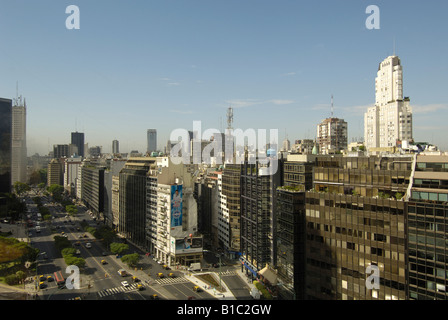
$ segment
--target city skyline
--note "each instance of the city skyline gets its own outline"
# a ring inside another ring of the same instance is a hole
[[[284,139],[283,132],[291,140],[316,138],[316,125],[330,116],[330,97],[334,95],[334,116],[348,121],[348,142],[355,138],[364,138],[364,113],[375,104],[375,80],[378,64],[393,53],[400,57],[403,67],[403,96],[409,96],[414,118],[413,138],[417,141],[428,141],[447,151],[448,144],[439,133],[447,129],[448,102],[443,88],[448,79],[446,59],[447,46],[444,42],[444,15],[448,5],[442,2],[375,1],[380,13],[380,30],[370,30],[365,27],[367,2],[347,1],[341,4],[328,1],[306,4],[294,1],[198,2],[190,3],[177,1],[120,3],[77,1],[80,11],[80,30],[67,30],[65,26],[67,3],[16,1],[1,4],[2,17],[0,38],[2,43],[13,49],[0,52],[0,97],[15,99],[17,92],[27,100],[27,154],[47,154],[57,144],[69,144],[71,132],[82,132],[89,146],[103,146],[104,153],[111,152],[112,140],[119,140],[121,152],[146,151],[146,128],[157,129],[159,149],[165,146],[171,132],[177,128],[192,129],[193,121],[202,121],[202,129],[213,128],[224,131],[226,124],[226,110],[230,105],[234,110],[234,128],[279,129],[279,143]]]

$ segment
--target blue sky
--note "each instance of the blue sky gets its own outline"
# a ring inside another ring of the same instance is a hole
[[[70,132],[77,130],[84,133],[89,146],[101,145],[104,152],[110,152],[113,139],[119,140],[122,153],[134,150],[145,151],[147,128],[158,129],[158,146],[163,149],[171,132],[179,127],[190,131],[195,120],[202,120],[202,128],[224,129],[226,125],[226,108],[234,107],[234,128],[278,129],[280,142],[287,135],[292,142],[296,139],[315,138],[316,126],[321,120],[330,116],[330,95],[334,95],[334,115],[348,121],[349,141],[356,137],[363,138],[363,115],[367,107],[374,104],[374,82],[379,63],[395,51],[402,61],[404,77],[404,95],[410,97],[414,113],[414,136],[416,140],[433,142],[448,151],[448,141],[444,138],[448,128],[448,52],[446,15],[448,11],[448,2],[439,0],[421,1],[383,1],[343,0],[339,1],[259,0],[158,0],[110,1],[0,0],[0,97],[15,98],[17,80],[20,94],[26,98],[28,108],[27,125],[28,154],[47,154],[54,144],[70,143]],[[368,30],[365,25],[367,6],[374,4],[380,8],[380,30]],[[66,8],[76,4],[80,10],[80,30],[69,30],[65,28]]]

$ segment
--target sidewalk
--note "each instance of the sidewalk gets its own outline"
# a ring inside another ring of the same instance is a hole
[[[196,277],[196,275],[210,274],[214,275],[215,280],[219,281],[219,273],[215,272],[207,272],[193,273],[186,271],[182,271],[187,279],[193,283],[197,285],[203,290],[212,296],[213,296],[220,300],[237,300],[222,279],[221,284],[225,291],[221,293],[220,291],[216,290],[207,283],[201,280],[200,278]]]

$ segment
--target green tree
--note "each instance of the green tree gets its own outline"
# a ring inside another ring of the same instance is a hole
[[[67,205],[65,208],[66,212],[70,215],[74,215],[78,213],[78,207],[75,205]]]
[[[130,254],[124,255],[121,259],[121,261],[131,267],[135,267],[140,259],[140,255],[137,253],[132,253],[134,254]]]
[[[76,257],[72,255],[68,255],[64,257],[64,260],[67,265],[74,265],[80,268],[82,268],[84,267],[86,263],[85,259],[78,257]]]
[[[63,186],[56,184],[51,184],[47,189],[47,190],[52,196],[58,202],[62,200],[62,195],[64,191],[64,190]]]
[[[21,181],[16,181],[13,186],[14,190],[15,190],[16,194],[20,196],[23,193],[31,190],[30,186],[28,184],[20,182]]]
[[[117,243],[115,242],[110,244],[110,249],[113,254],[122,254],[128,250],[129,250],[129,245],[121,243]]]
[[[24,271],[20,270],[18,271],[17,271],[15,275],[16,275],[16,276],[20,283],[21,282],[26,278],[26,273]]]
[[[67,247],[61,250],[61,254],[64,256],[73,255],[75,255],[76,251],[76,249],[71,247]]]
[[[107,226],[101,226],[96,230],[95,235],[95,237],[99,239],[102,239],[103,244],[107,247],[109,247],[111,243],[113,243],[114,242],[116,238],[116,234],[114,230]]]

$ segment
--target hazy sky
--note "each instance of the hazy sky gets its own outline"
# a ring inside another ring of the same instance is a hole
[[[396,0],[392,1],[335,0],[315,1],[283,0],[152,0],[117,1],[0,0],[0,97],[15,99],[17,80],[19,84],[19,94],[26,97],[28,154],[47,154],[54,144],[70,144],[70,133],[76,130],[85,133],[85,141],[91,146],[103,146],[103,152],[111,152],[112,139],[119,140],[122,153],[133,150],[146,151],[146,129],[155,128],[158,132],[158,146],[162,150],[171,132],[176,128],[192,129],[193,121],[201,120],[203,129],[214,128],[222,130],[226,127],[226,108],[234,107],[234,128],[278,129],[280,142],[287,134],[292,143],[295,139],[315,138],[317,123],[330,116],[330,95],[334,94],[334,115],[348,121],[349,142],[355,137],[363,138],[363,115],[367,107],[374,104],[375,79],[379,63],[394,52],[401,58],[404,77],[404,95],[410,97],[414,113],[414,138],[419,141],[430,141],[448,151],[448,141],[445,137],[448,129],[448,58],[447,25],[448,2],[439,0],[425,1]],[[366,26],[366,8],[373,3],[380,9],[380,30],[370,30]],[[66,29],[66,8],[71,4],[80,8],[80,30]]]

